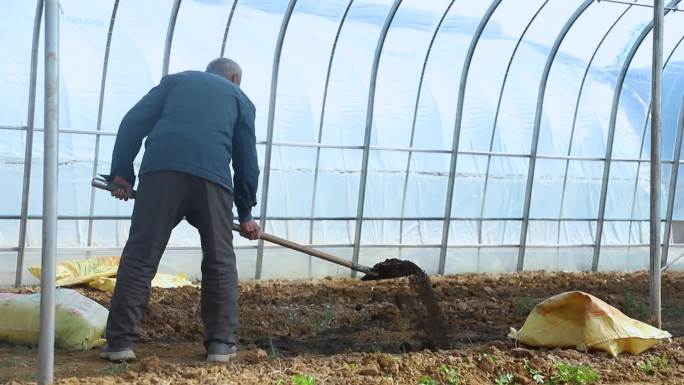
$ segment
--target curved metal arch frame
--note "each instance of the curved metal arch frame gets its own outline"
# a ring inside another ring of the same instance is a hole
[[[101,132],[102,121],[104,102],[104,96],[106,85],[109,59],[113,30],[115,24],[117,12],[118,12],[119,0],[115,0],[113,5],[106,43],[101,80],[97,118],[96,131]],[[101,135],[95,135],[95,142],[94,159],[91,178],[95,178],[97,175],[97,171],[99,160],[99,154]],[[91,190],[89,206],[89,216],[94,216],[95,200],[95,188],[91,186]],[[93,228],[93,220],[89,219],[88,223],[87,242],[88,247],[92,246]]]
[[[172,7],[166,35],[163,57],[162,77],[168,75],[170,58],[171,51],[173,40],[174,33],[180,6],[181,6],[182,0],[174,0],[174,3]]]
[[[15,287],[21,287],[23,279],[23,270],[28,222],[28,205],[30,186],[33,145],[33,138],[35,119],[35,110],[37,87],[37,73],[38,57],[40,34],[44,4],[44,0],[37,0],[34,20],[32,40],[30,70],[28,107],[27,116],[26,139],[23,174],[22,195],[20,214],[20,220],[15,278]]]
[[[595,242],[592,263],[592,271],[597,271],[599,262],[607,197],[607,192],[609,181],[612,155],[619,103],[624,82],[627,72],[636,53],[644,40],[653,28],[653,20],[644,27],[627,54],[618,78],[613,96],[606,146],[605,160],[601,191],[600,195],[595,238]],[[667,6],[671,7],[676,6],[681,0],[674,0]],[[665,10],[665,15],[669,14],[670,10]]]
[[[265,230],[270,176],[270,170],[273,142],[273,135],[275,120],[275,113],[277,90],[280,61],[282,54],[282,49],[287,29],[297,0],[290,0],[283,16],[279,33],[276,44],[274,55],[271,79],[271,85],[268,116],[267,127],[267,135],[264,162],[264,173],[262,185],[262,191],[260,211],[260,227]],[[262,273],[264,246],[264,241],[259,239],[258,243],[255,275],[255,279],[260,279]]]
[[[521,226],[520,243],[516,271],[522,271],[524,267],[524,260],[526,248],[532,193],[536,164],[543,109],[543,105],[546,92],[546,87],[550,73],[551,68],[555,60],[555,57],[563,41],[574,24],[589,7],[595,1],[591,0],[585,0],[575,11],[563,27],[550,51],[543,73],[539,87],[531,147],[531,153],[529,162],[522,222]]]
[[[489,152],[493,152],[494,141],[497,123],[503,98],[503,94],[505,89],[512,64],[518,49],[530,27],[537,17],[546,6],[550,0],[546,0],[538,9],[532,17],[520,35],[512,52],[505,71],[500,90],[496,109],[493,122],[492,132],[490,138]],[[481,203],[480,208],[480,219],[478,222],[478,243],[482,243],[482,226],[483,222],[486,196],[488,190],[488,186],[491,163],[492,155],[487,155],[487,162]]]
[[[412,123],[411,127],[409,145],[408,157],[404,180],[401,204],[400,217],[403,218],[405,213],[407,190],[413,152],[411,149],[414,143],[415,133],[417,118],[425,75],[429,58],[435,41],[438,34],[441,29],[443,23],[456,0],[451,0],[440,18],[430,39],[421,70],[418,85],[412,119]],[[401,258],[403,238],[403,229],[405,220],[400,220],[399,227],[399,253]]]
[[[569,144],[567,154],[568,157],[572,156],[573,142],[579,110],[579,107],[584,90],[584,86],[594,60],[603,44],[614,28],[632,7],[632,5],[629,5],[612,24],[599,42],[585,68],[579,90],[575,105],[575,111],[574,111]],[[557,230],[557,243],[560,243],[560,233],[566,190],[569,172],[569,168],[570,158],[565,163],[565,168],[559,211],[559,218]]]
[[[323,132],[328,94],[332,68],[341,32],[354,0],[349,1],[340,19],[332,45],[326,73],[326,77],[322,99],[321,110],[317,140],[316,144],[321,144]],[[312,200],[310,210],[309,237],[309,244],[313,244],[313,231],[315,219],[314,213],[315,209],[319,171],[321,146],[316,148],[315,164],[313,180]],[[310,278],[312,275],[312,257],[308,258],[308,271]]]
[[[639,159],[643,158],[645,140],[649,125],[652,108],[652,104],[650,103],[645,117],[645,121],[643,126],[641,142],[640,146]],[[637,200],[636,197],[638,189],[638,183],[642,170],[643,163],[639,163],[635,180],[632,199],[630,218],[633,219],[635,215],[636,205]],[[681,44],[684,40],[684,35],[677,42],[672,50],[664,62],[663,67],[663,71],[666,69],[671,59],[674,55]],[[628,245],[632,237],[632,230],[634,222],[630,220],[629,224],[628,239]]]
[[[220,53],[220,57],[224,57],[227,40],[230,28],[236,8],[238,4],[239,0],[234,0],[226,23],[226,27],[224,33],[222,41]]]
[[[403,0],[395,0],[389,10],[382,27],[380,33],[376,47],[370,77],[366,119],[365,124],[364,140],[359,188],[353,252],[352,259],[353,263],[358,263],[360,255],[360,246],[362,230],[366,188],[370,150],[370,144],[372,127],[374,110],[374,104],[376,84],[380,60],[385,40],[394,17]],[[351,272],[352,279],[356,277],[356,271]]]
[[[449,174],[446,197],[442,235],[442,239],[439,260],[438,270],[439,274],[443,274],[445,270],[452,206],[459,144],[465,93],[470,65],[481,36],[491,17],[503,0],[494,0],[490,5],[484,14],[472,38],[465,58],[459,85],[459,89],[453,135]]]
[[[670,242],[670,238],[673,216],[674,201],[676,194],[676,187],[678,178],[679,166],[679,161],[681,156],[682,142],[682,138],[684,130],[684,94],[683,96],[679,116],[673,158],[674,162],[671,171],[670,183],[669,187],[666,213],[665,226],[663,239],[662,262],[661,261],[662,267],[667,267]]]

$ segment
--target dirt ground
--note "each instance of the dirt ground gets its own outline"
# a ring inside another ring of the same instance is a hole
[[[463,275],[431,278],[446,324],[447,333],[438,352],[427,350],[430,338],[423,332],[425,309],[407,279],[366,282],[344,279],[325,279],[305,281],[254,281],[241,283],[241,326],[238,332],[241,354],[235,362],[225,365],[203,364],[202,329],[199,314],[199,289],[190,287],[177,289],[154,289],[149,309],[142,325],[143,341],[137,348],[138,362],[115,365],[97,359],[96,352],[57,352],[56,375],[59,384],[310,384],[308,376],[319,384],[458,384],[526,385],[535,383],[534,374],[542,375],[547,383],[556,375],[559,362],[573,366],[588,364],[599,376],[598,384],[684,384],[684,273],[667,272],[663,278],[664,326],[675,338],[640,356],[622,355],[616,359],[599,352],[581,353],[574,350],[530,349],[518,346],[505,337],[511,327],[520,327],[534,304],[552,295],[571,290],[582,290],[593,294],[635,318],[647,319],[648,277],[646,273],[554,273],[528,272],[520,274],[484,275]],[[0,381],[15,384],[35,381],[36,350],[0,345]],[[110,294],[79,288],[86,295],[108,307]]]

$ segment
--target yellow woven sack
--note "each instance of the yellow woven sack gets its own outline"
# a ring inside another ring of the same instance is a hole
[[[188,281],[185,273],[180,273],[175,275],[162,273],[156,274],[151,283],[151,287],[172,288],[192,285],[191,281]],[[102,278],[98,278],[88,283],[89,287],[106,292],[113,292],[117,278],[108,278],[104,277]]]
[[[59,348],[69,350],[88,350],[94,347],[104,344],[105,340],[101,337],[104,331],[108,316],[108,310],[96,302],[71,289],[57,289],[56,293],[55,336],[55,345]],[[22,295],[18,294],[0,293],[0,341],[18,344],[36,345],[38,343],[40,328],[40,294]]]
[[[68,286],[87,283],[99,277],[111,277],[116,275],[118,269],[120,257],[116,256],[106,256],[104,257],[94,257],[82,260],[75,260],[63,261],[57,264],[56,269],[56,286]],[[32,275],[39,279],[41,275],[41,270],[40,266],[31,266],[28,269]]]
[[[615,357],[622,352],[638,354],[657,344],[659,340],[672,337],[669,333],[628,317],[618,310],[592,295],[578,291],[559,294],[544,301],[534,308],[519,331],[512,328],[509,337],[529,346],[555,348],[575,348],[581,351],[592,349],[606,351]]]

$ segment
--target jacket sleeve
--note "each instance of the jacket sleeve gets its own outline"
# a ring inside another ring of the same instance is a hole
[[[135,175],[133,165],[134,160],[138,153],[142,144],[142,140],[149,134],[159,118],[163,108],[165,92],[169,82],[168,77],[163,77],[159,85],[150,90],[124,117],[121,123],[117,134],[112,157],[111,169],[109,179],[119,175],[133,185],[135,184]]]
[[[251,211],[252,207],[256,205],[256,194],[258,186],[259,169],[256,148],[255,125],[255,109],[252,103],[247,100],[241,99],[239,102],[239,113],[234,130],[232,142],[232,164],[234,172],[233,182],[234,186],[234,198],[238,213],[240,223],[246,222],[252,219]]]

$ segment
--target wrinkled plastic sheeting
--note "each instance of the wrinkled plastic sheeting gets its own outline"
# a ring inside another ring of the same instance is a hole
[[[520,330],[511,329],[509,337],[529,346],[553,348],[574,348],[581,351],[592,349],[605,351],[615,357],[622,352],[628,352],[632,354],[639,354],[655,345],[661,340],[671,338],[671,334],[640,321],[632,319],[593,295],[578,291],[573,291],[560,294],[552,297],[535,306]]]
[[[82,260],[72,260],[60,262],[56,266],[56,286],[69,286],[88,283],[100,277],[111,277],[116,275],[119,265],[120,257],[116,256],[104,256],[102,257],[94,257]],[[41,270],[40,266],[30,266],[28,269],[31,274],[40,280]]]
[[[69,350],[87,350],[106,343],[102,337],[106,324],[109,312],[103,306],[73,290],[67,289],[57,289],[56,294],[55,344],[57,348]],[[5,293],[0,293],[0,341],[18,344],[37,345],[40,333],[40,293],[26,295]]]

